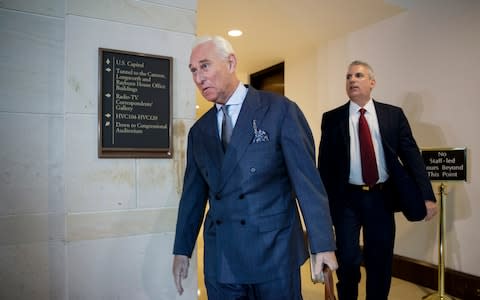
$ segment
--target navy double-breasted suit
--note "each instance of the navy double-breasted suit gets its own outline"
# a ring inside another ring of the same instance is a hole
[[[173,254],[191,255],[201,226],[207,202],[210,206],[204,221],[204,271],[206,277],[222,283],[256,283],[271,280],[295,272],[305,261],[308,254],[296,201],[300,206],[308,233],[310,249],[313,253],[334,250],[335,246],[326,193],[315,165],[313,138],[306,119],[296,104],[284,97],[249,87],[233,132],[230,143],[224,154],[217,127],[217,110],[215,105],[193,125],[188,136],[187,165],[179,208]]]

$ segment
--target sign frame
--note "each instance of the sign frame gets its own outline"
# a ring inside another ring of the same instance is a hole
[[[173,122],[172,84],[173,74],[172,57],[135,52],[103,48],[99,48],[98,52],[99,62],[98,87],[98,158],[173,158],[172,126]],[[126,74],[119,81],[117,74]],[[117,105],[121,102],[127,104]],[[118,92],[122,88],[122,93]]]
[[[430,180],[433,181],[439,181],[443,182],[448,181],[467,181],[467,147],[449,147],[435,148],[422,148],[421,151],[422,158],[426,167],[426,170]],[[442,172],[446,172],[443,168],[446,162],[450,166],[461,167],[463,168],[456,171],[461,171],[461,175],[457,175],[457,172],[453,173],[445,177]],[[433,154],[437,153],[436,159],[428,156],[428,154]],[[460,164],[457,164],[456,159],[461,158],[462,160]],[[428,163],[427,159],[433,159],[432,163]],[[447,155],[449,154],[451,155],[449,161]],[[438,170],[434,167],[441,166]],[[447,177],[449,176],[453,177],[450,179]],[[452,155],[454,156],[452,159]],[[460,155],[461,157],[457,156]]]

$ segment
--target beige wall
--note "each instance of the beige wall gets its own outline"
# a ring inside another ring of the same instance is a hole
[[[467,182],[447,183],[446,218],[446,264],[449,268],[480,276],[480,262],[477,257],[480,250],[480,235],[476,232],[480,225],[480,179],[476,175],[480,170],[480,165],[476,159],[480,154],[480,142],[476,129],[480,127],[478,89],[478,71],[480,67],[480,40],[477,35],[480,30],[480,1],[440,1],[430,0],[410,4],[409,11],[376,24],[351,33],[319,47],[315,55],[308,54],[286,60],[286,94],[299,103],[307,116],[318,144],[320,133],[320,122],[322,113],[347,101],[344,85],[345,72],[349,62],[358,59],[369,61],[376,72],[377,86],[373,94],[376,99],[400,106],[404,109],[420,147],[466,147],[468,158]],[[437,219],[432,222],[409,223],[401,215],[397,215],[397,233],[395,253],[436,264],[438,260]],[[434,183],[434,191],[438,193],[440,184]]]
[[[398,5],[406,5],[406,12],[323,44],[316,49],[307,50],[285,60],[285,95],[297,102],[304,112],[311,126],[317,146],[320,138],[320,125],[322,113],[346,102],[345,85],[345,74],[349,61],[360,59],[370,62],[376,72],[377,86],[373,94],[376,99],[400,106],[404,109],[420,148],[441,147],[467,147],[467,182],[447,182],[446,217],[446,267],[470,274],[480,275],[480,264],[478,257],[480,238],[475,229],[480,227],[480,202],[476,200],[480,194],[480,182],[474,175],[480,171],[480,165],[474,158],[479,156],[480,141],[475,130],[480,127],[479,119],[476,115],[480,109],[477,92],[480,57],[479,20],[480,2],[473,0],[427,0],[419,2],[390,0]],[[395,253],[436,264],[438,260],[438,238],[437,230],[438,218],[431,222],[408,223],[401,214],[397,214],[397,233]],[[439,200],[439,182],[432,184]]]

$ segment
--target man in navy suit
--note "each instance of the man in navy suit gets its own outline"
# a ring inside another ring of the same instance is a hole
[[[315,149],[311,131],[303,114],[295,103],[282,96],[245,86],[237,79],[236,72],[237,58],[229,42],[220,37],[205,37],[198,40],[192,50],[189,67],[194,81],[203,97],[214,104],[191,128],[188,135],[187,164],[182,195],[180,200],[174,245],[173,274],[178,293],[183,293],[182,281],[187,275],[189,263],[208,201],[209,208],[204,221],[204,272],[208,298],[213,300],[240,299],[285,300],[301,299],[300,267],[309,255],[304,236],[298,207],[300,207],[307,232],[309,247],[317,267],[313,272],[319,275],[324,264],[335,270],[337,266],[333,231],[326,193],[315,165]],[[232,122],[233,130],[227,146],[223,149],[221,138],[224,118]],[[223,111],[224,105],[227,111],[225,117]]]
[[[318,167],[328,195],[337,244],[337,255],[339,266],[337,273],[338,280],[337,289],[340,300],[357,299],[360,279],[360,265],[363,258],[366,272],[366,300],[386,300],[390,289],[392,264],[395,234],[394,205],[393,199],[400,195],[404,195],[404,214],[410,218],[430,220],[437,212],[435,199],[419,149],[414,139],[408,122],[401,108],[375,101],[371,97],[371,92],[376,83],[372,68],[366,62],[354,61],[349,66],[346,78],[346,91],[349,98],[349,102],[324,114],[322,118],[322,133],[319,151]],[[362,158],[363,144],[365,139],[370,139],[373,149],[370,157]],[[363,257],[359,243],[360,229],[363,229]],[[360,127],[369,129],[364,140],[359,131]],[[397,169],[409,175],[405,178],[400,178]],[[361,113],[369,126],[360,124]],[[362,173],[372,164],[368,172]],[[411,181],[411,186],[407,185]]]

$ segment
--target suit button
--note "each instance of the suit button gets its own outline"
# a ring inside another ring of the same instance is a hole
[[[240,194],[239,197],[239,199],[244,199],[245,197],[245,195],[244,194]]]
[[[216,220],[216,224],[219,225],[223,222],[220,220]]]
[[[251,169],[250,167],[250,172],[253,173],[257,172],[256,171],[256,168],[252,167]]]
[[[241,220],[240,223],[241,225],[245,225],[246,223],[246,221],[245,220]]]
[[[221,196],[218,192],[215,196],[216,201],[217,200],[220,200],[221,198]]]

